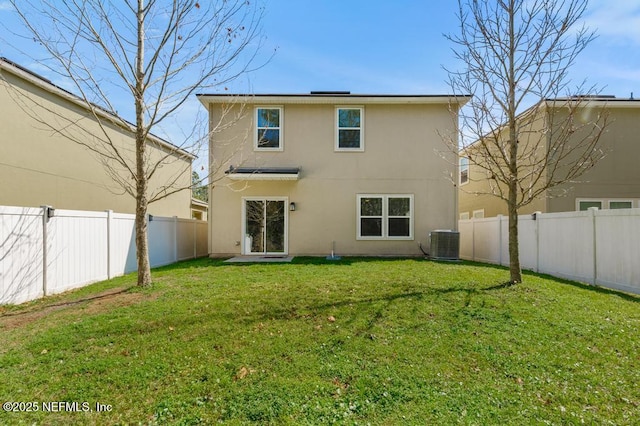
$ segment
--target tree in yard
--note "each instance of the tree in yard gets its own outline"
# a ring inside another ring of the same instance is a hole
[[[100,124],[101,135],[91,138],[75,138],[67,129],[81,123],[69,123],[63,128],[53,129],[88,148],[99,157],[110,177],[135,199],[138,286],[151,285],[146,219],[148,205],[178,191],[190,189],[190,184],[178,188],[175,181],[164,184],[157,191],[149,192],[149,181],[177,153],[194,149],[193,144],[206,142],[208,138],[197,138],[194,130],[189,130],[184,142],[167,151],[165,155],[150,156],[148,144],[152,143],[152,133],[168,123],[179,108],[198,90],[221,88],[250,69],[260,49],[259,26],[263,9],[246,0],[199,1],[195,0],[131,0],[127,1],[99,0],[73,0],[61,2],[53,0],[9,0],[19,16],[31,39],[45,50],[49,61],[44,63],[51,71],[72,82],[75,90],[90,108],[92,118]],[[129,130],[135,134],[135,152],[113,140],[106,128],[114,126]],[[118,117],[116,98],[126,98],[125,104],[135,113],[134,125]]]
[[[450,84],[455,93],[471,93],[473,97],[459,115],[462,145],[453,137],[450,147],[468,160],[469,164],[485,172],[488,183],[487,192],[505,201],[507,205],[509,224],[510,283],[522,282],[518,243],[518,211],[551,189],[575,180],[592,167],[604,155],[598,143],[606,124],[606,110],[597,111],[587,119],[581,114],[591,97],[569,93],[568,71],[578,55],[596,35],[578,24],[587,6],[587,0],[459,0],[460,34],[446,37],[455,44],[454,54],[462,64],[462,71],[449,71]],[[523,103],[534,104],[524,112]],[[586,93],[593,95],[595,88],[589,88]]]
[[[201,201],[208,202],[208,185],[204,184],[202,179],[201,179],[196,171],[192,171],[192,197],[196,199]]]

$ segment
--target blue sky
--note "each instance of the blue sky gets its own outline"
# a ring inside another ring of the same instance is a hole
[[[311,90],[349,90],[355,93],[449,93],[447,74],[442,66],[456,67],[451,51],[452,45],[442,34],[457,32],[458,26],[456,15],[457,5],[456,0],[401,0],[396,2],[363,0],[329,0],[312,2],[288,0],[272,0],[268,2],[263,25],[268,47],[277,47],[277,53],[267,66],[251,77],[251,89],[257,93],[307,92]],[[577,83],[585,79],[590,83],[604,88],[603,93],[627,98],[633,90],[640,98],[640,0],[591,0],[585,19],[586,24],[597,31],[598,37],[582,54],[569,76]]]
[[[265,66],[229,86],[229,91],[244,93],[307,93],[312,90],[347,90],[353,93],[416,94],[441,94],[450,92],[444,67],[457,68],[451,50],[452,46],[442,34],[457,32],[456,0],[398,0],[393,2],[370,0],[264,0],[266,9],[262,25],[265,38],[263,60],[275,50],[275,54]],[[640,0],[591,0],[584,21],[591,28],[597,30],[598,38],[582,53],[569,75],[576,84],[584,81],[603,88],[602,93],[624,98],[634,92],[636,98],[640,98]],[[36,62],[12,47],[21,43],[5,31],[0,38],[0,54],[38,72],[64,86],[65,82],[58,81]],[[194,99],[180,111],[179,120],[183,123],[193,119],[204,108]],[[14,18],[5,1],[0,0],[0,23],[10,28],[15,25]],[[171,139],[179,139],[167,128],[155,133]],[[124,110],[120,113],[130,121],[133,115]]]

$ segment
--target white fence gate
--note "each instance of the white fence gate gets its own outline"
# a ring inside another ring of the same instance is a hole
[[[0,304],[20,303],[132,272],[136,270],[135,215],[106,212],[76,211],[41,208],[0,207]],[[184,260],[208,255],[207,223],[195,220],[150,216],[148,232],[150,261],[152,268]]]
[[[520,259],[522,268],[555,276],[634,293],[640,293],[640,209],[602,210],[592,209],[585,212],[554,213],[518,216]],[[459,221],[460,241],[460,254],[462,259],[505,265],[509,265],[508,242],[508,218],[500,216],[493,218],[464,220]]]

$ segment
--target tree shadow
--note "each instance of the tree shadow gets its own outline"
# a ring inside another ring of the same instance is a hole
[[[136,287],[126,287],[122,288],[110,289],[100,293],[78,298],[79,299],[68,300],[52,303],[41,302],[48,299],[40,299],[35,301],[30,305],[19,305],[23,309],[18,309],[0,313],[0,318],[5,317],[14,317],[24,315],[28,315],[36,313],[41,313],[45,311],[56,310],[62,308],[70,307],[82,304],[88,302],[112,298],[130,292]]]

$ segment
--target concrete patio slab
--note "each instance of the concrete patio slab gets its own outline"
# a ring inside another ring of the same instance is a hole
[[[231,258],[224,261],[226,263],[288,263],[293,260],[293,256],[238,256]]]

